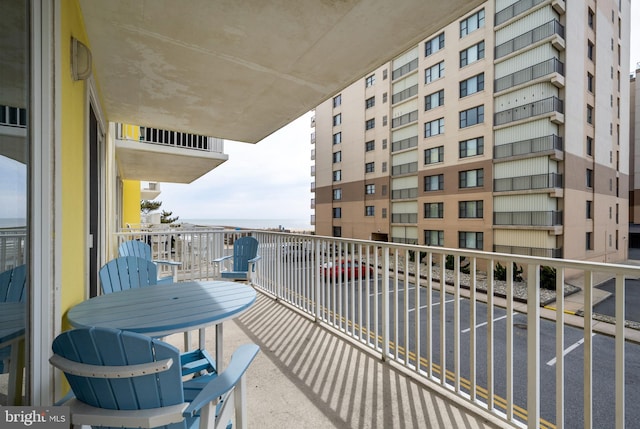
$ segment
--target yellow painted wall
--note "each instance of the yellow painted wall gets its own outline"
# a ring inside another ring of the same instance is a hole
[[[141,195],[141,185],[140,181],[130,180],[123,180],[123,200],[122,204],[123,210],[123,223],[122,227],[126,227],[126,224],[136,225],[141,223],[140,207]]]
[[[86,81],[72,81],[70,66],[70,42],[72,36],[88,46],[88,41],[77,0],[63,0],[60,4],[61,19],[60,26],[60,46],[59,81],[61,85],[61,164],[60,168],[62,185],[62,239],[61,285],[61,307],[63,315],[71,307],[85,299],[86,281],[86,236],[85,228],[87,216],[85,199],[86,191],[86,161],[85,144],[87,125]]]

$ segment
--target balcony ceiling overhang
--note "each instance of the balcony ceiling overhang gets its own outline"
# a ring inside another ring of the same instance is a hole
[[[173,183],[190,183],[217,167],[228,159],[228,155],[218,152],[202,151],[171,146],[145,143],[134,141],[117,139],[116,144],[116,158],[121,178],[131,180]]]
[[[449,23],[481,4],[483,0],[323,0],[272,1],[256,0],[197,0],[171,1],[149,0],[79,0],[93,58],[94,68],[108,120],[219,137],[226,139],[255,143],[307,112],[342,89]]]

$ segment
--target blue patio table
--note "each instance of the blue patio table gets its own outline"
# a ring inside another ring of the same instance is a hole
[[[72,326],[77,328],[98,326],[107,327],[136,332],[155,337],[160,337],[175,333],[188,331],[216,325],[216,360],[221,368],[223,350],[222,323],[236,317],[249,309],[256,299],[256,291],[248,285],[223,281],[195,281],[176,284],[167,284],[126,290],[92,298],[81,303],[70,309],[67,316]]]
[[[9,365],[8,398],[8,405],[20,405],[22,401],[22,390],[24,366],[25,310],[25,304],[21,302],[0,302],[0,349],[10,347]]]

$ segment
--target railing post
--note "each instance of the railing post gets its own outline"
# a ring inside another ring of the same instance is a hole
[[[527,381],[527,397],[528,429],[538,429],[540,424],[540,404],[539,400],[540,394],[540,296],[539,292],[540,284],[539,265],[531,263],[528,265],[527,292]]]
[[[382,321],[382,361],[386,360],[389,355],[389,330],[390,324],[389,317],[389,288],[390,278],[389,274],[390,260],[389,262],[390,256],[389,247],[385,245],[383,252],[382,271],[382,301],[381,305]]]

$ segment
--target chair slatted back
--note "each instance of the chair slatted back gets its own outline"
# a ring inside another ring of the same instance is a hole
[[[151,251],[151,247],[147,243],[137,240],[129,240],[121,243],[118,249],[118,256],[134,256],[150,260],[152,259]]]
[[[0,302],[25,302],[26,276],[26,265],[20,265],[4,272],[0,273]]]
[[[258,249],[258,242],[256,238],[248,236],[237,239],[234,243],[233,256],[233,271],[248,271],[249,266],[248,261],[256,257]]]
[[[103,293],[109,293],[136,288],[151,286],[157,284],[157,268],[155,264],[148,259],[132,256],[114,258],[103,266],[99,271],[99,277]]]
[[[117,366],[133,365],[160,361],[169,358],[173,359],[174,365],[164,371],[134,377],[102,378],[75,375],[64,373],[77,399],[92,406],[106,409],[123,410],[132,410],[158,408],[184,403],[184,398],[180,367],[180,353],[175,347],[136,333],[106,328],[93,327],[67,331],[59,335],[54,341],[52,347],[54,353],[71,361],[94,365]],[[168,426],[172,428],[183,428],[185,422]]]

